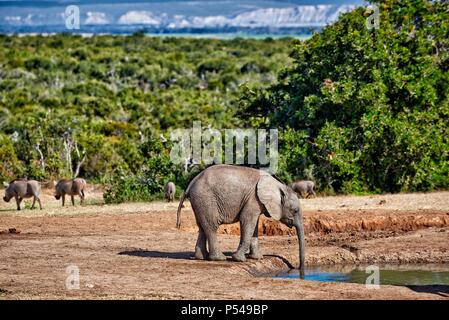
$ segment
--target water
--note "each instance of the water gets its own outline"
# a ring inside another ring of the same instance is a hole
[[[312,33],[308,30],[303,30],[303,32],[271,32],[267,31],[257,32],[253,30],[238,30],[227,32],[220,32],[220,30],[189,30],[182,32],[158,32],[158,30],[149,30],[141,25],[121,26],[111,26],[107,25],[97,26],[84,26],[79,30],[68,30],[63,26],[8,26],[0,24],[0,34],[12,35],[16,34],[21,35],[50,35],[62,33],[85,36],[104,35],[131,35],[137,32],[143,32],[146,36],[153,37],[166,37],[191,38],[233,39],[238,38],[259,39],[274,38],[272,39],[292,38],[301,40],[305,40],[312,37]]]
[[[426,264],[424,265],[383,265],[379,266],[379,279],[381,285],[399,285],[403,286],[410,285],[449,285],[449,265],[433,264]],[[309,280],[325,282],[341,282],[365,284],[368,278],[373,274],[372,270],[367,272],[365,266],[349,266],[326,266],[310,268],[306,268],[305,273],[305,280]],[[295,269],[288,272],[276,275],[275,278],[288,278],[290,279],[299,278],[298,270]]]

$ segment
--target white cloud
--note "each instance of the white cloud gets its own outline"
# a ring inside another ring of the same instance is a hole
[[[167,26],[167,28],[172,29],[187,28],[191,27],[191,23],[188,20],[184,19],[179,19],[169,23]]]
[[[292,27],[315,26],[323,26],[331,22],[335,21],[340,13],[353,10],[356,6],[346,5],[341,6],[329,5],[304,5],[295,7],[283,8],[269,8],[250,10],[236,15],[232,17],[220,15],[212,16],[197,16],[184,18],[174,16],[168,27],[173,29],[176,28],[190,27],[201,28],[207,27],[218,28],[227,26],[238,27]]]
[[[119,24],[142,24],[159,25],[160,21],[151,14],[153,13],[146,11],[130,11],[120,17],[118,21]]]
[[[343,12],[347,12],[355,8],[355,6],[314,5],[305,5],[301,6],[288,8],[270,8],[254,10],[240,14],[231,19],[229,19],[228,24],[234,26],[251,26],[288,27],[313,26],[325,25],[337,19],[339,14]]]
[[[101,12],[92,12],[90,11],[86,13],[87,17],[84,23],[87,25],[94,25],[107,24],[110,22],[107,18],[105,13]]]
[[[7,22],[10,23],[20,23],[22,19],[20,16],[7,16],[3,19]]]

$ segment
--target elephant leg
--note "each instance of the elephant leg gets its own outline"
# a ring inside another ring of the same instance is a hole
[[[258,239],[258,226],[259,220],[258,220],[255,227],[253,235],[251,240],[250,247],[250,253],[248,257],[249,258],[258,260],[262,258],[264,256],[259,252]]]
[[[21,208],[20,206],[22,199],[22,198],[17,196],[15,198],[17,206],[17,210],[19,210],[20,212]]]
[[[217,236],[216,231],[218,230],[204,230],[207,240],[209,247],[209,254],[208,259],[214,261],[222,261],[226,260],[226,256],[222,253],[220,249],[219,249]]]
[[[74,195],[71,195],[71,201],[73,206],[75,206],[75,204]]]
[[[65,194],[63,194],[62,197],[62,205],[64,208],[65,204]]]
[[[233,260],[242,262],[246,260],[245,253],[250,249],[251,243],[252,238],[259,218],[259,214],[255,215],[250,208],[246,208],[242,210],[240,223],[241,227],[241,239],[239,247],[236,252],[232,255]]]
[[[240,237],[239,244],[239,248],[241,246],[242,242],[242,237]],[[249,254],[250,253],[250,249],[248,249],[245,253],[245,254]],[[242,225],[240,223],[240,229],[242,229]]]
[[[198,224],[199,230],[198,236],[195,248],[195,259],[202,260],[206,259],[208,255],[206,245],[206,236],[203,228],[199,225]]]
[[[35,207],[36,200],[36,196],[33,196],[33,202],[31,208],[32,209],[36,208]]]
[[[212,205],[210,206],[204,206],[202,202],[197,204],[194,197],[191,201],[197,224],[203,231],[207,241],[209,251],[208,260],[215,261],[222,261],[226,260],[226,256],[223,254],[219,248],[217,236],[217,232],[219,225],[216,221],[218,216],[218,208]]]
[[[78,192],[80,193],[78,194],[80,198],[80,204],[83,205],[84,201],[84,197],[82,192]]]
[[[37,197],[38,205],[39,203],[40,210],[42,210],[42,206],[41,201],[39,197]]]

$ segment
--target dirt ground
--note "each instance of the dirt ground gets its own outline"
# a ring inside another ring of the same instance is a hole
[[[62,208],[48,190],[42,197],[44,210],[23,210],[17,213],[14,202],[0,204],[0,299],[405,299],[449,299],[449,286],[382,286],[378,289],[369,289],[360,284],[338,283],[325,283],[305,280],[272,278],[265,275],[271,272],[298,265],[297,240],[292,230],[270,219],[262,218],[260,225],[260,246],[265,258],[259,261],[249,260],[245,263],[197,261],[192,259],[197,231],[193,214],[188,203],[182,212],[183,223],[180,231],[175,228],[177,203],[156,202],[104,205],[101,199],[101,190],[91,188],[87,205]],[[306,265],[408,263],[449,263],[449,192],[371,196],[331,197],[302,200],[306,233]],[[228,257],[237,247],[239,240],[238,224],[221,227],[219,238],[223,250]],[[80,271],[80,289],[67,289],[68,269],[74,266]],[[28,199],[26,209],[31,205]]]

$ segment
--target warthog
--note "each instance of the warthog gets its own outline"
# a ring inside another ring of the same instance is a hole
[[[174,199],[176,191],[176,187],[174,183],[172,182],[168,182],[165,186],[165,199],[169,202],[174,201]]]
[[[75,204],[74,196],[76,195],[80,196],[81,200],[81,204],[83,204],[85,196],[84,190],[87,184],[85,180],[81,178],[77,178],[69,180],[65,179],[61,180],[56,184],[55,189],[55,197],[58,201],[62,196],[62,206],[66,205],[65,204],[65,195],[70,195],[71,197],[72,205],[76,205]]]
[[[33,197],[32,209],[34,209],[36,201],[37,200],[39,204],[40,209],[42,210],[41,202],[39,196],[41,188],[39,181],[34,180],[20,179],[16,179],[5,185],[6,186],[5,195],[3,199],[5,202],[9,202],[11,198],[15,198],[17,206],[17,210],[21,210],[20,205],[23,199]]]
[[[316,197],[315,190],[314,192],[314,187],[315,185],[313,181],[307,180],[298,180],[300,181],[296,181],[291,184],[291,188],[302,198],[308,198],[313,195],[313,197]]]

